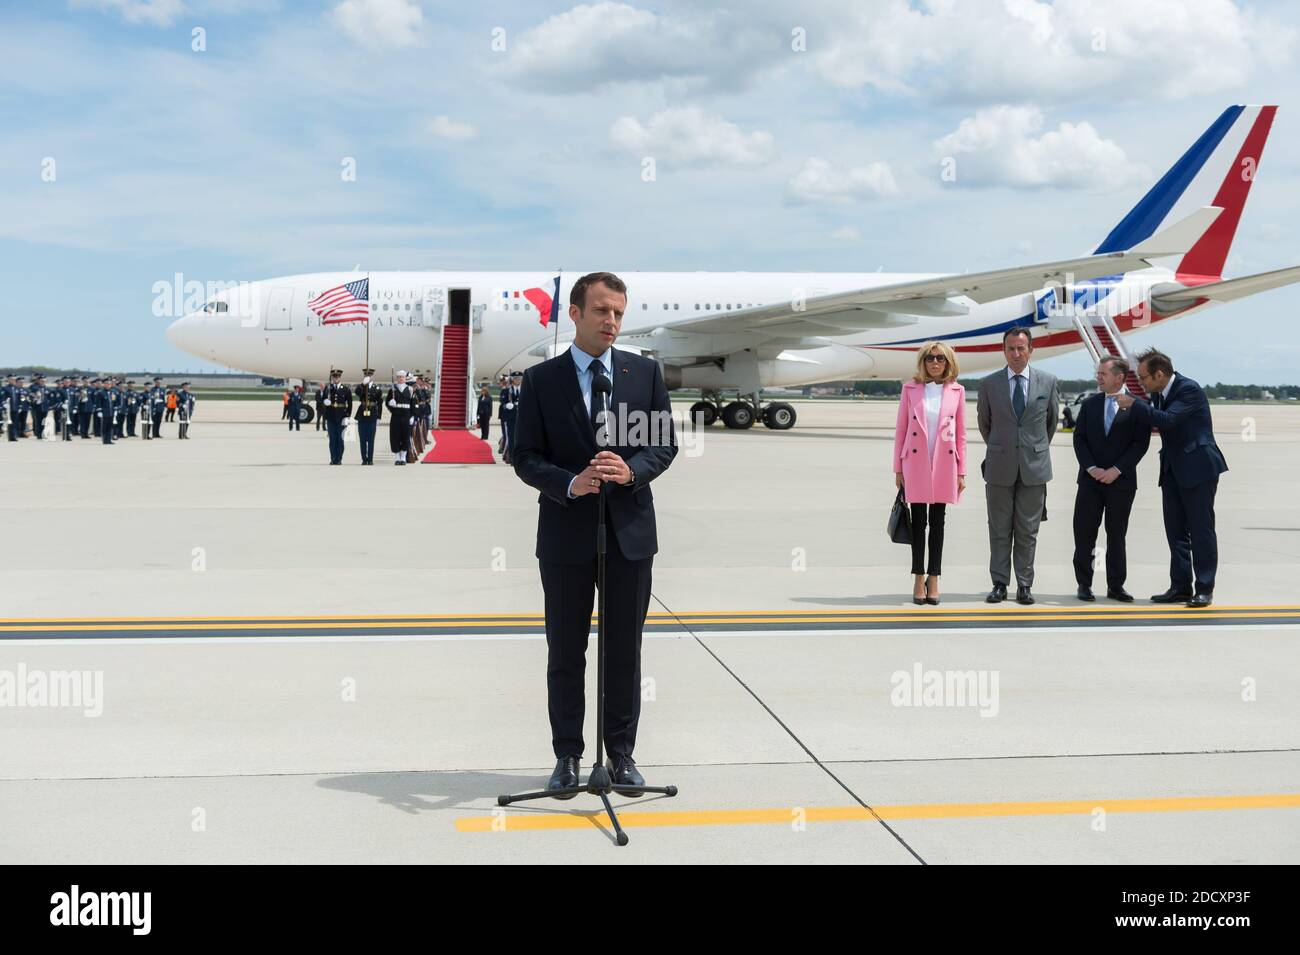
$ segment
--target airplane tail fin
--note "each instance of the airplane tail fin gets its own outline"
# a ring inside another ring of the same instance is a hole
[[[1202,236],[1184,255],[1168,262],[1180,281],[1192,283],[1220,279],[1277,107],[1235,105],[1226,109],[1118,224],[1095,250],[1096,254],[1127,250],[1201,207],[1214,206],[1224,210]]]

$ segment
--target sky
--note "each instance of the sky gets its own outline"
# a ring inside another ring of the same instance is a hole
[[[75,0],[0,7],[0,258],[0,366],[30,364],[110,370],[217,370],[172,347],[163,334],[186,282],[227,283],[330,269],[681,270],[963,272],[1064,258],[1088,252],[1228,104],[1280,105],[1224,275],[1235,276],[1300,264],[1300,59],[1296,58],[1300,13],[1292,3],[1219,0],[929,0],[804,0],[798,3],[436,3],[425,0]],[[1272,291],[1132,336],[1133,345],[1157,344],[1201,382],[1300,383],[1300,339],[1288,304],[1295,288]],[[1082,351],[1044,364],[1067,378],[1092,374]],[[956,157],[957,178],[943,178],[943,160]]]

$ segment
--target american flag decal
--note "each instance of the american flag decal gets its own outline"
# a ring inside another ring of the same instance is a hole
[[[368,294],[368,277],[344,284],[321,293],[308,301],[308,305],[321,319],[323,324],[328,324],[367,321],[369,313]]]

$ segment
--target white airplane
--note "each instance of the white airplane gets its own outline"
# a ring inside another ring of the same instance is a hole
[[[920,344],[943,339],[960,356],[963,375],[1001,367],[1002,332],[1014,326],[1032,326],[1039,359],[1086,347],[1094,360],[1107,354],[1131,357],[1122,334],[1300,280],[1300,266],[1225,281],[1222,271],[1276,111],[1276,106],[1232,106],[1225,110],[1089,255],[973,274],[627,272],[628,300],[619,345],[659,360],[669,388],[701,388],[703,398],[691,411],[705,425],[720,417],[729,428],[749,428],[757,419],[777,430],[794,426],[795,410],[789,403],[761,403],[761,389],[846,379],[910,378]],[[557,276],[531,272],[352,272],[305,274],[250,283],[221,292],[167,329],[173,343],[204,360],[277,377],[323,380],[334,366],[354,381],[367,366],[386,376],[393,368],[433,370],[437,427],[467,427],[473,414],[475,381],[541,361],[568,347],[573,332],[562,304],[578,271]],[[735,391],[737,399],[723,405],[722,393]],[[1135,374],[1129,387],[1141,394]]]

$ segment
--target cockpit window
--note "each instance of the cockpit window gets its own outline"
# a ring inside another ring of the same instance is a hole
[[[205,303],[202,310],[205,314],[221,313],[228,313],[229,307],[228,303],[223,301]]]
[[[228,302],[220,301],[216,303],[216,313],[228,313]]]

